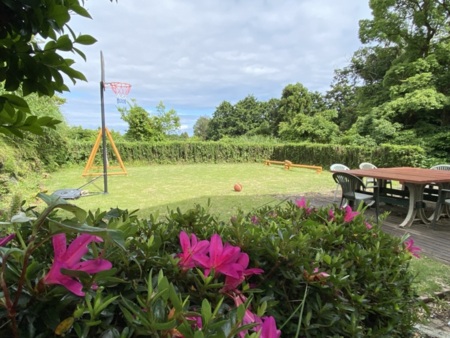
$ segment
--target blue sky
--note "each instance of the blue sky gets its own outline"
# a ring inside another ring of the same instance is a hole
[[[87,0],[85,6],[93,20],[75,16],[71,18],[70,26],[76,34],[90,34],[99,41],[92,46],[80,46],[87,57],[87,62],[75,55],[75,68],[85,74],[89,82],[68,83],[71,92],[62,95],[67,101],[61,109],[67,121],[71,125],[94,129],[100,128],[100,50],[105,58],[105,82],[126,82],[133,85],[127,99],[135,99],[137,104],[153,115],[160,100],[165,104],[166,110],[175,109],[181,120],[181,132],[187,131],[192,136],[192,128],[199,116],[211,116],[223,100],[234,104],[251,94],[261,101],[281,97],[282,90],[286,85],[299,82],[312,91],[324,92],[329,89],[335,70],[347,66],[353,54],[361,45],[358,38],[358,23],[360,19],[371,18],[368,1],[362,0],[179,0],[121,0],[117,3],[106,0]],[[108,87],[105,92],[106,125],[109,129],[124,132],[128,126],[120,117],[115,96]]]

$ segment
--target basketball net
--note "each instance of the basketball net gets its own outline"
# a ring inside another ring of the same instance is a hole
[[[126,104],[126,98],[129,93],[131,89],[131,84],[126,83],[122,82],[111,82],[107,84],[111,87],[111,88],[114,93],[115,93],[117,100],[117,104]]]

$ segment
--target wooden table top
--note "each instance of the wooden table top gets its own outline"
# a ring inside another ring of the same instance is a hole
[[[345,172],[361,177],[368,177],[380,179],[400,181],[400,182],[420,184],[439,183],[450,182],[450,171],[418,168],[410,167],[394,167],[392,168],[359,169],[345,170],[334,171],[337,172]]]

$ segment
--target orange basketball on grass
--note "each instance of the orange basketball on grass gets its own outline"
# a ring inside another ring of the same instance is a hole
[[[237,192],[240,192],[242,189],[242,185],[238,183],[237,182],[234,186],[234,190]]]

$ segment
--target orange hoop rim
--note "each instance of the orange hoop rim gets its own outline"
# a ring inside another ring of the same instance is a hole
[[[131,84],[124,82],[109,82],[111,83],[107,83],[118,98],[125,98],[129,93],[131,89]]]

